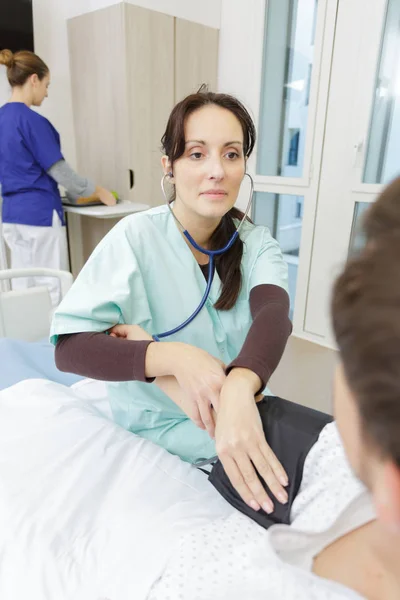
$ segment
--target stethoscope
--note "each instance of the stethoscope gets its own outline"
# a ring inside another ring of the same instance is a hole
[[[222,249],[216,250],[209,250],[202,247],[198,244],[180,222],[172,210],[165,191],[165,181],[167,177],[172,177],[172,173],[170,172],[163,176],[161,183],[161,189],[168,207],[179,229],[193,247],[198,251],[208,256],[209,258],[207,284],[206,289],[200,303],[193,313],[182,323],[169,331],[152,335],[154,341],[159,341],[182,330],[192,322],[203,308],[209,296],[215,272],[215,257],[223,254],[229,250],[235,242],[239,234],[241,228],[250,210],[252,202],[254,190],[254,181],[249,173],[244,174],[250,178],[250,194],[245,213],[236,230],[227,244]]]

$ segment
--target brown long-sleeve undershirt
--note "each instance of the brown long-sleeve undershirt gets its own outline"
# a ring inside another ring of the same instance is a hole
[[[82,376],[105,381],[135,381],[152,382],[145,375],[145,362],[147,347],[153,341],[134,341],[111,337],[103,332],[85,332],[72,334],[60,335],[56,346],[55,357],[57,367],[62,371],[75,373]],[[236,367],[248,368],[259,376],[264,388],[279,363],[292,328],[289,318],[289,298],[287,292],[278,286],[263,283],[250,291],[250,308],[253,321],[239,355],[227,367],[227,373]]]

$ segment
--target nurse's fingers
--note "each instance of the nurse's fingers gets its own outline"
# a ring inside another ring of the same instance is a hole
[[[247,484],[239,467],[234,458],[226,454],[224,455],[220,455],[219,458],[232,485],[247,505],[251,508],[256,511],[260,510],[261,506],[255,499],[251,490]]]
[[[218,413],[220,400],[219,393],[215,393],[210,399],[211,411],[213,414],[213,411]]]
[[[201,429],[205,430],[205,427],[203,423],[199,408],[196,402],[190,402],[185,405],[181,405],[181,407],[189,418],[195,425]]]
[[[137,325],[120,324],[114,326],[109,330],[110,336],[115,337],[136,341],[145,340],[152,340],[152,337],[141,327]]]
[[[234,457],[239,470],[247,487],[249,488],[253,498],[258,505],[261,506],[266,513],[270,514],[274,511],[274,506],[266,491],[262,485],[258,475],[247,453],[243,452],[238,452]]]
[[[109,331],[110,336],[113,337],[122,337],[126,338],[128,336],[129,330],[127,325],[114,325]]]
[[[289,482],[287,474],[285,470],[273,451],[265,439],[260,445],[260,451],[263,455],[268,464],[271,468],[275,476],[278,480],[282,486],[286,487]]]
[[[265,457],[259,448],[255,448],[251,453],[250,457],[253,464],[259,474],[268,486],[271,492],[281,504],[286,504],[288,500],[288,495],[286,491],[279,482],[270,462]],[[262,502],[266,492],[262,486],[262,491],[251,488],[255,496],[256,500]],[[276,462],[278,462],[276,458]]]
[[[201,419],[202,422],[209,434],[211,438],[215,438],[215,423],[212,412],[212,408],[210,404],[206,401],[200,401],[198,405],[199,410]]]

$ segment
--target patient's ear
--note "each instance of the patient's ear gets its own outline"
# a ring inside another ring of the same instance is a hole
[[[392,460],[387,460],[382,463],[381,471],[375,486],[374,487],[374,499],[378,518],[381,524],[393,533],[400,534],[400,468]]]

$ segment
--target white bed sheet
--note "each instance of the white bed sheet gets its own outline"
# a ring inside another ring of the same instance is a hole
[[[103,384],[83,381],[70,388],[44,380],[28,380],[0,392],[0,599],[8,600],[145,600],[153,584],[161,574],[174,546],[178,543],[180,536],[194,527],[231,514],[234,510],[220,497],[201,472],[154,445],[122,429],[111,421]]]

